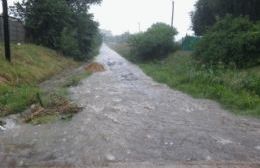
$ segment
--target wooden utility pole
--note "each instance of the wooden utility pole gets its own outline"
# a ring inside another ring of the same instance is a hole
[[[7,0],[2,0],[3,14],[3,22],[4,32],[4,36],[5,52],[5,56],[7,61],[11,62],[11,58],[10,43],[10,37],[9,26],[9,22],[8,9]]]
[[[174,11],[175,5],[173,0],[172,3],[172,14],[171,23],[171,27],[173,27],[174,15]]]

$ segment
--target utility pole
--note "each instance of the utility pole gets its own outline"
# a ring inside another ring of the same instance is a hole
[[[141,24],[142,23],[138,22],[138,26],[139,34],[141,31]]]
[[[10,37],[9,26],[9,22],[8,9],[7,0],[2,0],[3,14],[3,22],[4,32],[4,36],[5,52],[5,56],[7,61],[11,62],[11,58],[10,43]]]
[[[174,11],[175,5],[173,0],[172,3],[172,12],[171,25],[172,29],[173,27],[174,15]]]

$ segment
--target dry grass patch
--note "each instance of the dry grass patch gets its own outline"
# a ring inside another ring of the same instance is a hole
[[[29,112],[25,113],[23,117],[23,121],[27,123],[36,124],[44,124],[52,122],[60,119],[64,119],[66,120],[72,118],[73,115],[81,111],[83,109],[80,107],[63,97],[55,94],[51,94],[53,95],[47,95],[49,96],[44,99],[49,99],[49,101],[46,105],[42,106],[39,104],[35,104],[31,106]]]
[[[85,67],[84,69],[89,73],[104,72],[105,70],[104,66],[101,64],[95,62],[93,63],[92,63],[86,66]]]
[[[2,84],[6,84],[8,82],[7,79],[1,76],[0,77],[0,86]]]

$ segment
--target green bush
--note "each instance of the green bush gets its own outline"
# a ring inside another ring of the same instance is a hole
[[[16,16],[24,22],[26,30],[26,37],[28,42],[31,42],[36,44],[41,45],[60,51],[67,56],[69,56],[77,60],[88,60],[95,49],[93,46],[95,46],[95,38],[99,37],[98,27],[98,23],[94,21],[93,15],[88,12],[89,5],[99,3],[102,1],[100,0],[93,0],[89,1],[83,0],[45,0],[41,1],[37,0],[24,0],[20,2],[17,2],[15,6],[12,11],[12,14]]]
[[[75,37],[75,32],[72,32],[74,31],[67,29],[69,28],[64,28],[64,30],[62,32],[60,40],[60,45],[61,51],[62,51],[64,55],[69,56],[74,56],[74,58],[75,58],[79,57],[80,53],[79,48],[77,41],[77,39]]]
[[[131,48],[131,50],[132,54],[136,56],[137,59],[146,60],[148,60],[156,58],[161,58],[165,56],[174,49],[174,37],[177,33],[176,29],[171,27],[166,24],[162,23],[157,23],[153,25],[152,25],[146,32],[133,35],[130,37],[128,42]]]
[[[194,57],[202,63],[208,65],[217,65],[220,63],[226,65],[232,65],[241,68],[256,65],[260,63],[260,23],[255,24],[247,18],[243,17],[234,18],[231,16],[226,16],[224,19],[220,20],[209,30],[198,44],[195,51]]]

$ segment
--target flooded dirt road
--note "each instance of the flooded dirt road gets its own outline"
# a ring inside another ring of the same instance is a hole
[[[85,109],[68,122],[60,121],[54,124],[34,126],[22,124],[15,125],[10,129],[0,132],[0,167],[109,167],[123,168],[183,167],[247,167],[258,168],[260,159],[260,120],[234,116],[222,109],[217,103],[207,100],[195,99],[178,91],[172,90],[165,85],[154,82],[151,78],[146,76],[138,67],[128,62],[105,45],[103,45],[96,61],[106,66],[106,71],[94,74],[87,79],[83,80],[81,85],[70,89],[72,99]]]

